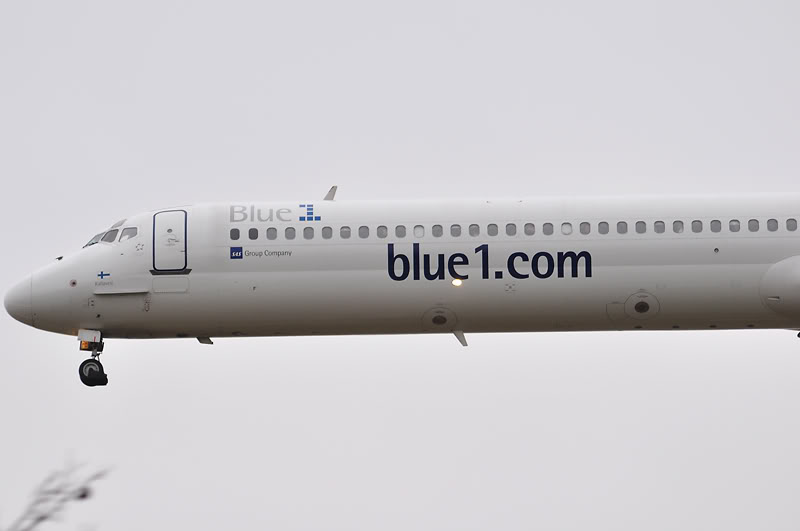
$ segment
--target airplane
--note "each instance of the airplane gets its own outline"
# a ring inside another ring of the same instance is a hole
[[[79,367],[80,380],[87,386],[104,386],[109,381],[99,358],[107,338],[195,338],[206,345],[221,337],[450,333],[466,346],[466,334],[492,332],[756,329],[800,329],[800,195],[627,197],[338,201],[334,186],[322,201],[296,201],[213,203],[162,209],[129,216],[94,236],[81,250],[60,257],[9,289],[4,301],[8,314],[34,328],[76,337],[81,351],[92,353]]]

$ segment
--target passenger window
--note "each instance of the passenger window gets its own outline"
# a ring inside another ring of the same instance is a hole
[[[635,225],[635,227],[636,233],[640,234],[644,234],[646,231],[646,222],[642,221],[637,221]]]
[[[626,234],[628,231],[628,226],[626,222],[622,221],[621,221],[617,223],[617,232],[620,234]]]
[[[778,221],[775,219],[769,219],[767,223],[767,227],[770,232],[774,232],[778,230],[778,225],[779,227]]]
[[[517,229],[516,224],[510,223],[506,225],[506,234],[509,236],[515,236],[517,232]]]
[[[703,228],[703,224],[702,221],[698,220],[694,220],[693,222],[692,220],[692,232],[694,233],[698,233],[702,232]]]
[[[295,239],[296,235],[296,232],[295,228],[291,227],[287,227],[285,230],[285,237],[287,240],[291,240]]]
[[[351,236],[351,228],[348,226],[342,226],[340,229],[340,238],[343,239],[349,239]]]
[[[609,223],[607,222],[599,222],[598,225],[598,232],[603,235],[608,234],[609,232]]]
[[[257,228],[250,228],[248,232],[248,236],[250,240],[257,240],[259,236],[259,232]]]
[[[416,225],[414,228],[414,236],[418,238],[424,237],[425,233],[424,226],[420,225]]]
[[[684,231],[684,223],[681,221],[674,221],[673,224],[673,232],[676,233],[683,233]]]
[[[460,237],[461,235],[461,226],[457,224],[452,224],[450,230],[452,238],[453,237]]]
[[[788,219],[787,218],[786,226],[788,231],[796,231],[798,226],[798,223],[796,219],[792,218]]]
[[[120,237],[120,242],[136,237],[138,233],[138,229],[134,227],[124,228]]]
[[[471,224],[469,227],[469,235],[473,237],[476,237],[480,235],[480,226],[476,224]]]
[[[360,239],[365,239],[369,237],[369,227],[365,226],[360,226],[358,230],[358,234]]]
[[[332,237],[332,228],[329,226],[327,226],[322,228],[321,233],[323,239],[331,239]]]
[[[586,222],[581,222],[579,230],[582,235],[586,235],[590,234],[591,230],[591,226],[590,223]]]
[[[277,239],[277,229],[273,227],[271,227],[267,229],[266,235],[268,240],[273,240]]]
[[[314,235],[314,228],[312,227],[306,227],[303,229],[303,233],[304,239],[309,240],[313,239]]]
[[[377,227],[376,232],[377,236],[380,238],[386,238],[388,235],[388,228],[385,226],[383,226],[382,225]]]
[[[755,232],[759,231],[760,225],[758,220],[756,219],[750,219],[748,223],[748,230],[751,232]]]
[[[239,240],[240,236],[240,231],[238,228],[234,228],[230,230],[230,239],[233,240]]]
[[[498,234],[498,226],[495,224],[489,224],[487,227],[487,234],[490,236],[497,236]]]
[[[101,241],[104,242],[111,243],[115,241],[119,231],[116,229],[108,231],[104,236],[103,236]]]
[[[729,225],[729,230],[732,232],[739,232],[741,227],[740,221],[738,220],[730,220]]]
[[[529,236],[531,236],[535,234],[535,225],[532,223],[526,223],[524,226],[524,233]]]
[[[665,223],[662,221],[656,221],[654,224],[654,232],[660,234],[664,233],[665,231]]]
[[[571,235],[573,231],[571,223],[566,222],[561,224],[561,231],[563,235]]]
[[[443,227],[437,224],[432,226],[431,231],[432,236],[437,237],[441,237],[443,234]]]
[[[721,232],[721,221],[719,220],[712,220],[710,224],[710,228],[712,232],[717,233]]]
[[[553,234],[554,232],[554,228],[552,223],[544,223],[542,227],[543,234],[549,236]]]
[[[405,238],[406,236],[406,227],[403,225],[397,225],[395,229],[395,233],[396,237],[401,238]]]

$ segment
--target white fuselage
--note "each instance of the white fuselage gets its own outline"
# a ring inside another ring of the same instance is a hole
[[[525,200],[339,201],[203,204],[140,214],[120,223],[117,234],[46,266],[9,292],[5,305],[15,318],[41,329],[74,335],[81,329],[101,331],[105,337],[201,337],[348,334],[659,329],[799,328],[800,324],[800,195],[747,197],[546,198]],[[118,241],[125,228],[137,235]]]

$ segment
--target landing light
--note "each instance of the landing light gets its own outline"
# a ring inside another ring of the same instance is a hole
[[[80,343],[80,351],[93,351],[102,352],[104,345],[102,341],[98,342],[86,341],[81,340]]]
[[[460,279],[457,278],[452,280],[452,285],[456,287],[460,287],[463,283],[461,279]]]

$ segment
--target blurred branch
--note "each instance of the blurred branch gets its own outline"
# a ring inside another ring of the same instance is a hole
[[[79,466],[67,466],[62,469],[51,473],[41,482],[34,492],[28,506],[7,531],[31,531],[37,528],[42,522],[57,520],[61,517],[65,509],[71,502],[85,500],[91,497],[93,484],[107,475],[108,470],[102,470],[86,476],[79,473]]]

